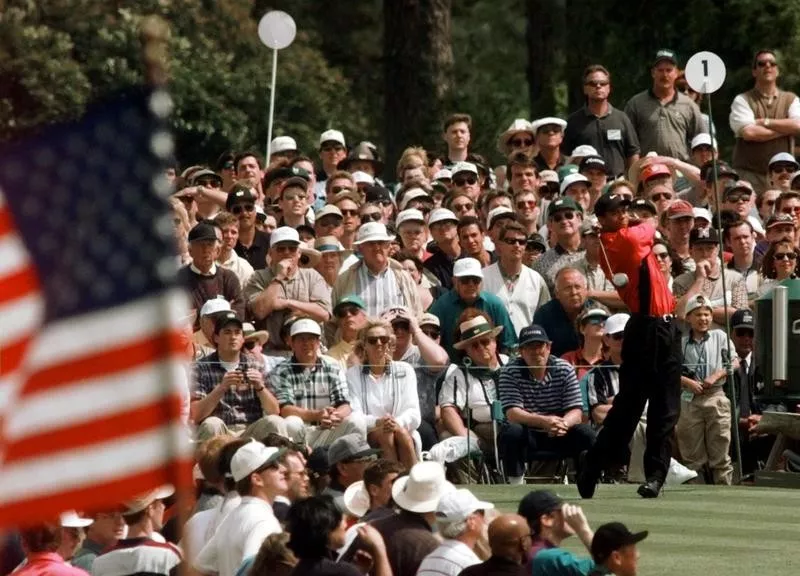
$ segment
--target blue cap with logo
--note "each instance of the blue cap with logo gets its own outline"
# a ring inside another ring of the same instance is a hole
[[[522,329],[519,334],[518,343],[520,347],[533,343],[541,342],[548,343],[551,341],[546,332],[540,325],[533,324]]]

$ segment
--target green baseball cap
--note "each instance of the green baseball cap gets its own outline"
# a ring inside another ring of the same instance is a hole
[[[552,217],[556,212],[564,210],[571,210],[583,213],[582,207],[576,203],[574,199],[568,196],[564,196],[552,201],[549,205],[547,214],[548,218]]]
[[[559,182],[563,181],[565,177],[571,174],[579,173],[579,166],[575,164],[565,164],[564,166],[560,167],[557,171]]]
[[[671,62],[676,66],[678,65],[678,60],[675,51],[669,49],[663,48],[658,50],[656,54],[654,59],[653,66],[656,66],[659,62],[663,60],[667,60]]]
[[[353,305],[358,307],[362,309],[362,310],[366,310],[366,306],[364,301],[358,296],[354,294],[350,294],[344,296],[340,298],[334,307],[334,312],[342,306],[347,305]]]

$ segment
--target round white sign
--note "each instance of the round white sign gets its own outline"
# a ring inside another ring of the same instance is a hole
[[[685,77],[689,85],[694,91],[704,94],[709,94],[717,91],[724,83],[726,76],[726,68],[722,59],[714,53],[707,51],[695,53],[688,61],[685,68]]]
[[[283,49],[289,46],[295,38],[296,34],[296,24],[292,17],[288,14],[282,11],[270,11],[263,16],[259,22],[258,27],[258,35],[263,44],[270,48],[277,50]]]

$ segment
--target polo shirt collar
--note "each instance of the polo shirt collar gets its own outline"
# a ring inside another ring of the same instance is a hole
[[[192,262],[189,266],[190,266],[190,270],[199,275],[206,277],[210,277],[215,276],[217,271],[217,267],[216,263],[213,263],[208,273],[204,273],[199,270]]]
[[[679,92],[676,88],[673,98],[667,103],[670,104],[675,103],[679,97]],[[648,93],[650,96],[652,98],[660,101],[660,97],[656,96],[654,92],[651,86],[651,88],[648,88]]]
[[[598,116],[594,114],[589,110],[588,105],[584,104],[583,111],[586,117],[593,118],[604,118],[608,116],[613,112],[614,108],[610,102],[608,102],[608,106],[607,111],[603,116]]]
[[[296,374],[304,371],[308,367],[300,364],[294,355],[292,355],[289,360],[291,367],[292,372]],[[311,370],[315,370],[321,367],[321,360],[318,356]]]
[[[701,338],[702,339],[698,340],[695,338],[695,334],[694,330],[691,330],[689,336],[689,341],[696,344],[699,343],[704,343],[710,339],[710,330],[705,333]]]

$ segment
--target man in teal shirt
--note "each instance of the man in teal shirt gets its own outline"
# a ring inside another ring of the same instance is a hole
[[[501,341],[499,349],[506,354],[514,352],[517,344],[517,336],[509,315],[501,300],[495,295],[481,290],[483,277],[480,262],[473,258],[463,258],[455,261],[453,274],[454,288],[438,298],[429,311],[440,319],[441,327],[441,344],[455,363],[460,357],[453,347],[459,317],[464,310],[470,307],[476,308],[486,313],[496,326],[502,326],[503,330],[500,334]]]

